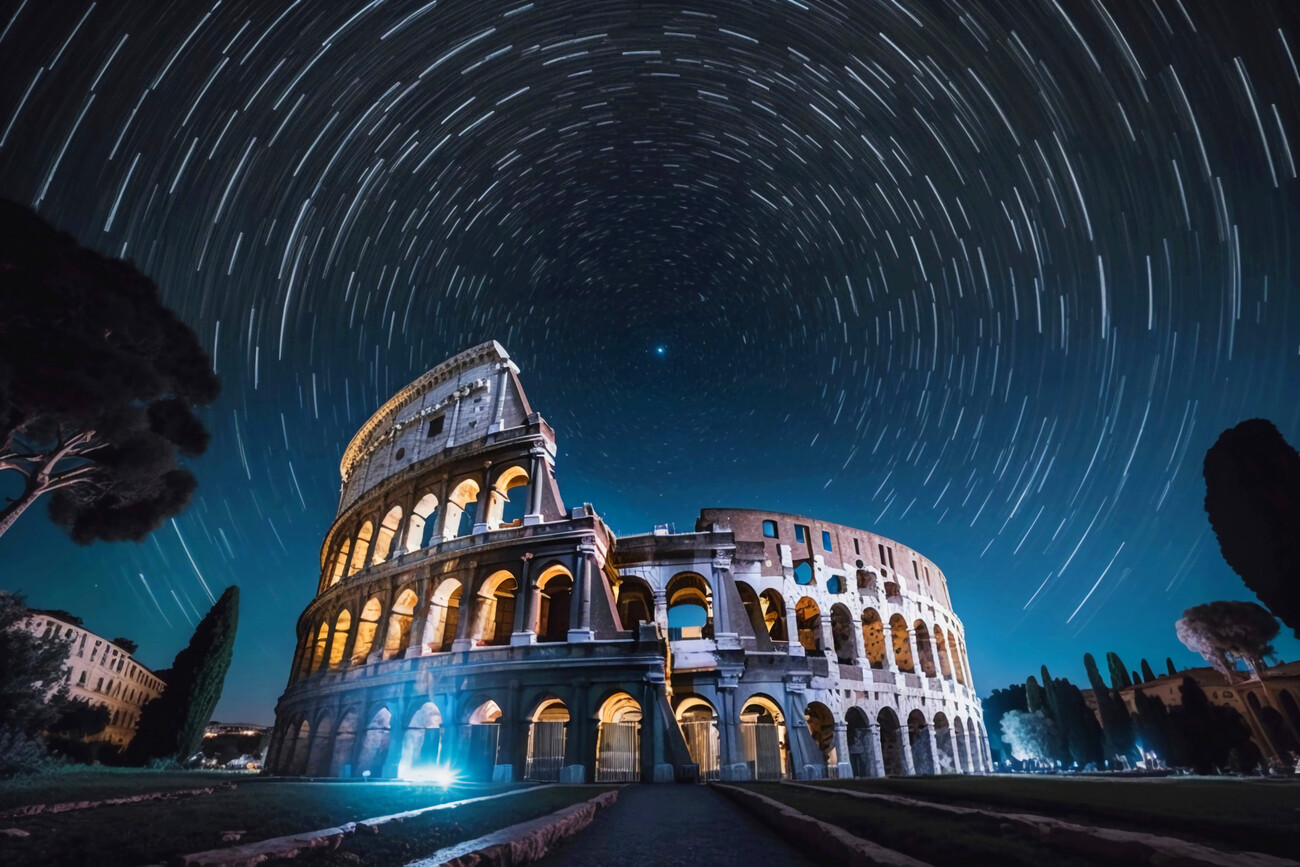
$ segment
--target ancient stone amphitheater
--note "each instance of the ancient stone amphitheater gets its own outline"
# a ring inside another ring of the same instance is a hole
[[[591,505],[565,506],[555,480],[555,433],[528,402],[513,362],[497,342],[488,342],[448,359],[399,392],[365,423],[343,454],[341,504],[322,545],[318,591],[298,620],[298,644],[286,690],[279,702],[268,767],[281,775],[424,778],[450,773],[467,779],[584,781],[797,779],[984,771],[990,767],[987,741],[967,659],[964,628],[952,609],[944,573],[922,555],[876,534],[801,516],[741,509],[705,509],[692,532],[613,536]]]

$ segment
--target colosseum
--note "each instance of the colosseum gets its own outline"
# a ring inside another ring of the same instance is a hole
[[[565,506],[555,475],[555,432],[530,405],[509,355],[495,340],[459,353],[406,386],[367,421],[343,453],[341,503],[321,549],[319,589],[298,620],[298,641],[287,688],[280,700],[268,766],[273,773],[318,777],[441,778],[578,782],[760,780],[983,772],[990,767],[987,739],[967,659],[964,629],[952,608],[943,571],[922,555],[882,536],[811,518],[745,509],[704,509],[693,532],[655,532],[615,538],[591,505]]]

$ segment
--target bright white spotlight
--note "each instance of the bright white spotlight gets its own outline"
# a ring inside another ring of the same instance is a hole
[[[456,774],[451,768],[444,766],[439,766],[433,770],[431,777],[432,782],[441,787],[447,788],[453,785],[456,780]]]

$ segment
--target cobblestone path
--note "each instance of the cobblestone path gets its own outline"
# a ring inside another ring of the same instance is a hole
[[[746,865],[750,867],[813,867],[819,862],[799,854],[770,829],[724,797],[702,785],[628,785],[621,790],[616,805],[599,812],[591,825],[567,844],[558,848],[537,864],[543,867],[628,867],[686,865],[704,867],[715,865]]]

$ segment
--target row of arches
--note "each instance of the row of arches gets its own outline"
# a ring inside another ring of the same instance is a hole
[[[394,504],[380,514],[363,517],[347,531],[336,535],[336,540],[325,560],[326,579],[323,586],[331,586],[369,566],[382,564],[398,555],[471,534],[476,526],[485,525],[489,530],[520,524],[530,504],[535,505],[531,473],[518,463],[497,469],[487,468],[478,479],[468,475],[448,482],[439,493],[426,489],[404,505]]]

